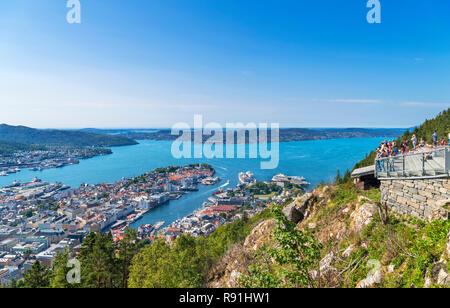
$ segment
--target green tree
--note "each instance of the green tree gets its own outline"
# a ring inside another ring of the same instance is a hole
[[[67,280],[67,275],[71,269],[67,265],[70,258],[69,254],[66,250],[63,252],[58,254],[55,258],[52,269],[52,273],[50,281],[51,288],[73,288],[78,285],[70,284]]]
[[[96,288],[109,288],[116,287],[120,284],[117,281],[118,275],[118,268],[115,256],[115,246],[110,233],[106,234],[100,232],[96,233],[90,233],[83,242],[78,258],[81,264],[81,278],[83,287]]]
[[[311,274],[318,264],[320,257],[321,244],[313,235],[308,232],[296,229],[296,224],[289,221],[286,216],[282,213],[282,207],[278,205],[272,205],[272,211],[276,219],[276,225],[273,232],[275,242],[276,242],[275,248],[268,248],[263,254],[267,253],[269,257],[273,258],[276,263],[273,267],[269,265],[269,258],[263,258],[264,262],[258,264],[254,264],[250,269],[250,275],[241,277],[241,283],[247,287],[278,287],[282,286],[293,287],[316,287],[317,283]],[[286,284],[281,284],[284,280]]]
[[[342,183],[342,179],[340,174],[340,170],[338,168],[336,176],[334,180],[334,183],[338,185]]]
[[[38,259],[33,264],[30,270],[27,271],[24,275],[24,284],[25,288],[46,288],[50,286],[50,279],[51,273],[49,269],[44,266],[42,266]]]
[[[118,256],[118,260],[121,279],[120,277],[120,287],[127,288],[128,284],[129,272],[129,268],[134,257],[138,252],[140,247],[138,238],[137,237],[137,231],[131,228],[127,228],[124,235],[123,239],[119,242],[118,249],[119,249]]]

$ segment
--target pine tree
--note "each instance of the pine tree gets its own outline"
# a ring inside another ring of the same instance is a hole
[[[90,288],[110,288],[118,286],[117,280],[118,276],[117,263],[115,256],[116,248],[110,233],[106,234],[100,233],[92,233],[87,236],[83,242],[78,259],[81,264],[81,272],[82,286]]]
[[[342,183],[342,179],[340,175],[340,171],[338,168],[337,172],[334,182],[334,183],[338,185]]]
[[[46,288],[50,286],[50,276],[51,274],[49,269],[44,266],[42,266],[38,259],[32,266],[31,269],[24,274],[24,286],[27,288]]]
[[[348,168],[345,173],[344,177],[342,181],[344,183],[350,182],[351,180],[351,174]]]
[[[77,285],[71,284],[67,281],[67,274],[72,269],[67,266],[70,257],[66,249],[63,253],[59,253],[55,258],[52,269],[52,275],[50,280],[50,284],[51,288],[73,288]]]
[[[139,249],[139,241],[137,237],[137,233],[135,229],[127,228],[123,238],[120,242],[118,246],[119,251],[118,254],[118,259],[120,274],[121,277],[119,282],[121,288],[127,288],[128,284],[129,272],[129,268],[134,257],[138,253]]]

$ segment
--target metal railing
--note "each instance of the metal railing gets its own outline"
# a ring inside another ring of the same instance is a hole
[[[420,149],[420,152],[412,152],[408,154],[375,159],[375,176],[378,178],[406,178],[429,177],[433,177],[448,176],[450,171],[450,147],[446,146],[428,150]]]

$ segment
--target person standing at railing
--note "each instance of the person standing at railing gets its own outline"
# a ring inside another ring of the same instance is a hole
[[[450,131],[448,134],[448,141],[449,141],[448,145],[450,146]]]
[[[438,142],[438,135],[436,131],[435,130],[432,136],[433,146],[436,147]]]
[[[413,146],[413,150],[417,149],[416,148],[417,142],[417,138],[415,134],[413,134],[411,139]],[[449,135],[450,137],[450,134]]]

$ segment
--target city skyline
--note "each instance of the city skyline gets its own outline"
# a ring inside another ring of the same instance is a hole
[[[268,2],[245,1],[207,2],[166,1],[132,4],[121,1],[98,1],[82,0],[82,24],[67,24],[66,1],[17,1],[0,3],[0,80],[1,102],[0,123],[41,128],[167,128],[178,122],[191,122],[194,114],[202,114],[207,122],[277,122],[282,127],[385,127],[408,128],[419,124],[450,106],[450,43],[448,11],[449,1],[440,1],[434,6],[406,1],[382,2],[382,24],[368,24],[366,1],[326,2],[321,4],[302,1]]]

